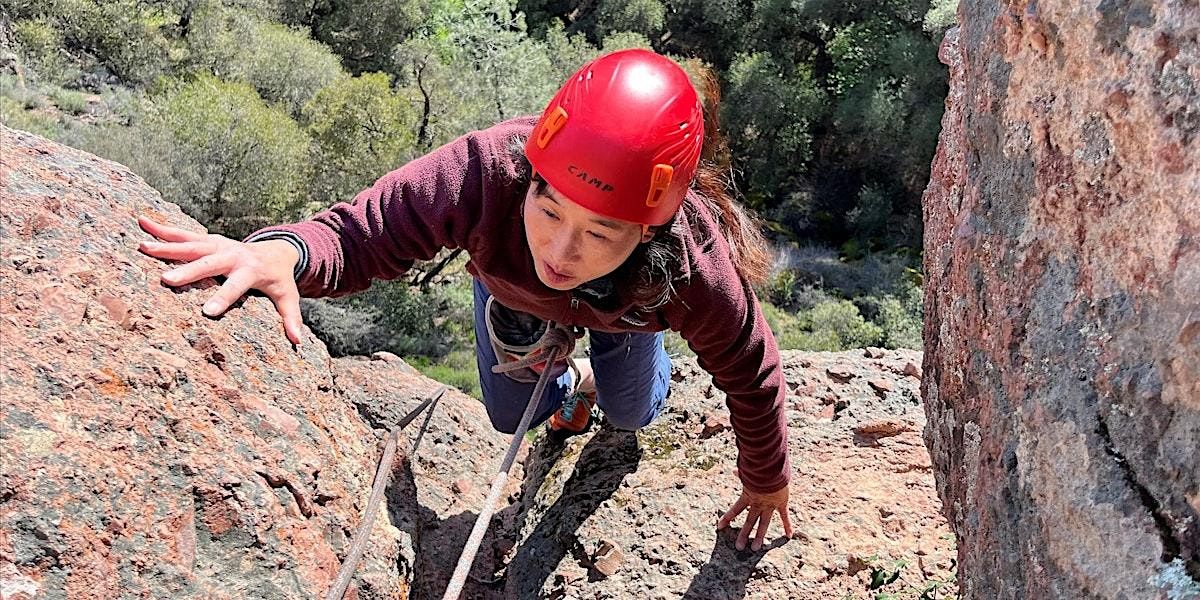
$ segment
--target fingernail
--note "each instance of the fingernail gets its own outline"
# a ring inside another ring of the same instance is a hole
[[[202,310],[205,315],[211,317],[215,315],[219,310],[218,304],[214,301],[209,301],[203,306]]]
[[[171,270],[164,272],[162,276],[165,278],[175,278],[178,274],[179,273],[175,270]]]
[[[159,246],[159,244],[154,242],[142,242],[141,244],[143,248],[148,249],[157,249]]]

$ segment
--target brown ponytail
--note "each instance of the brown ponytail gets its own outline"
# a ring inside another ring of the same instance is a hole
[[[771,267],[771,256],[763,234],[761,221],[735,201],[730,153],[727,142],[721,133],[719,116],[720,98],[720,87],[716,76],[712,70],[698,61],[689,61],[686,66],[703,100],[705,131],[704,149],[693,187],[705,201],[716,218],[731,250],[733,262],[739,273],[752,284],[760,284],[768,279]]]

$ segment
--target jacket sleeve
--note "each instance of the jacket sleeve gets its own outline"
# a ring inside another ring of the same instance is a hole
[[[518,168],[508,146],[514,137],[528,134],[533,121],[523,117],[463,136],[383,176],[374,185],[357,194],[351,202],[341,202],[299,223],[263,228],[245,239],[249,241],[271,239],[286,231],[302,241],[307,262],[296,276],[301,295],[306,297],[341,296],[366,289],[374,279],[394,279],[410,268],[415,260],[430,260],[441,248],[463,248],[471,253],[487,242],[480,225],[489,209],[500,210],[508,204],[498,199],[518,192]]]
[[[672,328],[677,330],[697,355],[699,365],[713,377],[716,387],[725,393],[739,453],[737,464],[739,476],[746,490],[761,493],[775,492],[789,484],[791,471],[787,442],[787,426],[784,408],[786,388],[777,344],[760,308],[752,287],[737,273],[726,252],[715,250],[706,254],[693,269],[688,283],[678,289],[678,297],[668,306],[667,319]]]

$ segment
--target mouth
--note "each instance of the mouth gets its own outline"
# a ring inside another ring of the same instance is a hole
[[[565,274],[553,268],[550,264],[543,261],[543,270],[550,282],[554,284],[562,284],[571,280],[573,276],[569,274]]]

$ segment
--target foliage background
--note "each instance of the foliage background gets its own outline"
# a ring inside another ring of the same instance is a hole
[[[358,0],[0,0],[0,112],[6,125],[38,133],[124,163],[211,230],[236,238],[267,224],[295,220],[353,195],[390,170],[466,132],[511,117],[540,111],[559,84],[582,63],[604,51],[646,46],[682,61],[699,60],[717,73],[723,89],[722,126],[734,154],[732,176],[739,198],[766,219],[777,254],[775,277],[758,292],[782,348],[833,350],[864,346],[917,347],[920,341],[920,197],[928,178],[946,91],[946,69],[936,61],[936,46],[953,20],[957,0]],[[436,261],[351,299],[305,301],[305,318],[336,354],[392,350],[442,380],[474,390],[469,279],[458,256],[445,269]],[[672,352],[688,352],[676,335],[667,342]]]

